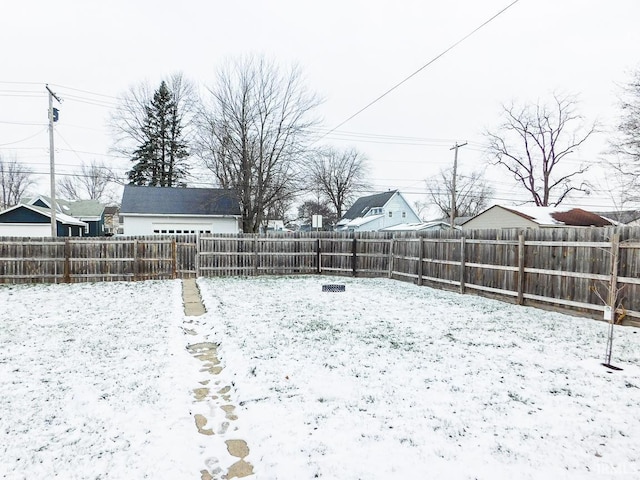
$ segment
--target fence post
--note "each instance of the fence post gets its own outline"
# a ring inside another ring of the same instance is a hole
[[[390,239],[390,244],[389,257],[390,255],[389,262],[389,270],[388,277],[392,279],[393,273],[394,256],[393,254],[394,246],[394,242],[395,238]]]
[[[320,274],[322,270],[321,255],[321,242],[320,238],[317,238],[316,244],[317,260],[317,273]]]
[[[352,276],[357,276],[357,241],[355,232],[354,231],[354,236],[352,242]]]
[[[259,272],[258,265],[259,261],[258,248],[259,243],[258,240],[258,234],[254,234],[254,243],[253,241],[254,247],[254,266],[253,264],[254,270],[254,276],[258,276]]]
[[[137,282],[139,275],[139,269],[138,248],[138,241],[139,240],[135,239],[133,245],[133,280]]]
[[[466,267],[466,237],[461,235],[460,252],[460,293],[463,294],[465,293],[465,285],[466,277],[465,273]]]
[[[418,261],[417,271],[418,277],[418,286],[423,286],[423,267],[424,245],[424,241],[423,237],[419,236]]]
[[[172,277],[173,279],[177,278],[177,244],[175,236],[172,240],[171,249],[172,247]]]
[[[200,277],[201,252],[200,239],[200,233],[196,233],[195,238],[195,257],[194,261],[195,273],[196,278]]]
[[[64,239],[64,264],[63,283],[70,283],[71,281],[70,263],[71,249],[70,241],[68,237]]]
[[[517,298],[517,305],[524,305],[524,297],[525,275],[525,241],[524,234],[520,233],[518,239],[518,263]]]
[[[617,306],[618,282],[619,259],[620,243],[620,233],[616,233],[612,236],[611,245],[611,269],[608,302],[608,304],[612,309],[614,321],[615,319],[615,314]]]

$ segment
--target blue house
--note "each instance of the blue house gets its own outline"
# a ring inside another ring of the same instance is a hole
[[[43,196],[22,199],[21,203],[0,213],[0,236],[51,236],[51,201],[49,197]],[[72,236],[104,236],[104,206],[95,200],[69,202],[65,200],[56,200],[56,228],[57,236],[63,237]]]
[[[19,204],[0,213],[0,236],[23,237],[42,237],[51,236],[51,209],[27,204]],[[63,237],[70,236],[83,236],[85,231],[89,227],[86,223],[65,214],[56,212],[57,236]]]

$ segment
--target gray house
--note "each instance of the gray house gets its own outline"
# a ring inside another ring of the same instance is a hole
[[[238,198],[235,192],[227,189],[155,187],[126,185],[124,189],[120,211],[120,226],[124,235],[183,234],[208,233],[239,233],[242,229],[242,216]]]
[[[421,223],[420,219],[401,193],[397,190],[386,192],[358,198],[351,207],[336,224],[335,231],[378,231],[383,229],[401,224],[410,224]]]

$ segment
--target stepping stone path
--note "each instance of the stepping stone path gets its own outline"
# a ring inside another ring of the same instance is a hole
[[[236,407],[231,403],[230,386],[220,386],[221,382],[215,378],[223,370],[217,355],[217,344],[209,342],[201,342],[188,345],[187,349],[192,355],[203,363],[201,371],[206,378],[199,382],[199,386],[193,389],[194,398],[196,402],[208,402],[211,412],[219,411],[224,414],[225,420],[218,425],[212,425],[207,417],[199,412],[194,415],[194,421],[198,432],[204,436],[226,435],[233,421],[239,419],[235,413]],[[239,459],[230,466],[225,474],[215,458],[207,459],[207,468],[200,471],[202,480],[223,480],[246,477],[254,474],[253,466],[245,460],[249,453],[249,448],[244,440],[228,438],[225,442],[229,455]],[[195,279],[184,279],[183,284],[183,292],[184,310],[186,316],[198,316],[206,313]],[[188,335],[198,335],[193,326],[193,320],[186,320],[183,329]]]

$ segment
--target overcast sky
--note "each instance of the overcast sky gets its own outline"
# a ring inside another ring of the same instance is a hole
[[[318,111],[328,131],[411,74],[510,4],[513,0],[356,0],[309,2],[298,0],[255,0],[218,2],[201,0],[113,0],[100,2],[72,0],[23,0],[4,5],[0,21],[0,154],[14,156],[39,172],[48,173],[48,154],[46,82],[64,99],[56,129],[56,163],[61,174],[75,172],[81,161],[104,160],[124,173],[129,166],[128,160],[108,155],[111,138],[105,123],[117,97],[133,85],[146,81],[157,87],[162,78],[178,71],[202,86],[211,85],[223,60],[248,53],[264,54],[285,67],[295,62],[303,68],[308,86],[326,99]],[[501,104],[514,100],[530,102],[547,99],[552,92],[579,94],[579,109],[587,121],[599,121],[604,131],[573,156],[573,163],[597,162],[617,121],[619,86],[629,80],[630,72],[640,67],[640,0],[519,0],[515,5],[391,93],[321,141],[343,147],[354,146],[369,157],[374,191],[398,188],[414,200],[423,198],[424,179],[452,163],[454,142],[469,142],[459,153],[461,175],[485,164],[483,130],[497,126]],[[523,199],[507,176],[490,169],[489,174],[497,190],[496,203],[509,204]],[[602,208],[602,193],[570,202],[578,206]],[[42,175],[41,191],[48,194],[48,177]],[[601,181],[602,173],[594,170],[593,179]]]

